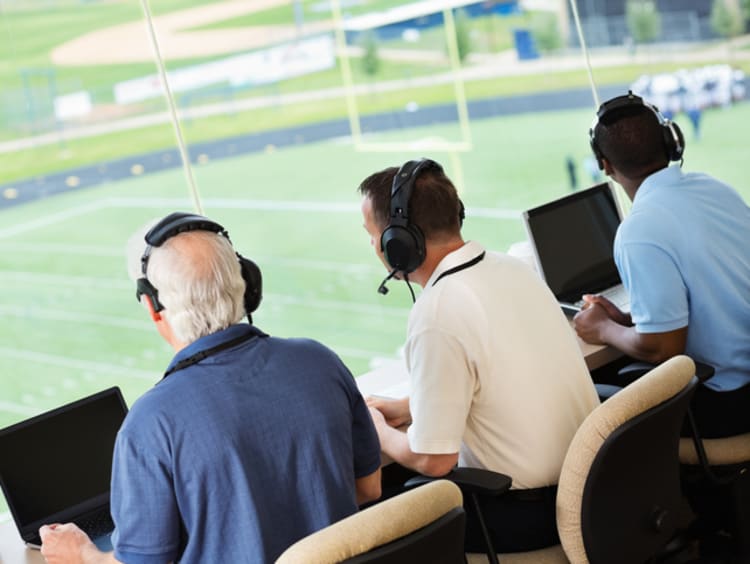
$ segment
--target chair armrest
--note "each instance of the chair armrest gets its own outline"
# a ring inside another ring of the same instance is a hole
[[[714,367],[708,364],[695,361],[696,371],[696,376],[701,383],[702,383],[713,377],[715,373]]]
[[[410,479],[403,485],[407,488],[412,488],[435,480],[442,479],[451,481],[457,485],[463,493],[468,494],[476,493],[481,495],[498,496],[508,491],[512,483],[512,478],[506,475],[493,471],[477,468],[459,467],[454,469],[446,475],[438,477],[431,477],[420,475]]]
[[[623,367],[618,370],[618,377],[625,378],[629,381],[634,380],[645,374],[654,368],[656,365],[650,363],[638,361],[629,364]]]
[[[656,365],[640,361],[631,363],[619,369],[617,375],[630,381],[635,380],[655,367]],[[694,361],[696,368],[696,378],[702,383],[713,377],[715,370],[713,366],[705,363]]]
[[[509,490],[512,483],[511,477],[503,474],[484,469],[463,467],[457,467],[447,474],[436,478],[420,475],[409,479],[405,484],[405,488],[412,488],[434,480],[449,480],[458,486],[464,496],[468,498],[469,506],[476,517],[479,530],[486,546],[486,556],[490,564],[499,564],[495,548],[484,518],[481,505],[479,500],[480,496],[500,496]]]

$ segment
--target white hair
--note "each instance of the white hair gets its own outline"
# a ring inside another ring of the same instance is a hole
[[[147,270],[147,278],[158,291],[158,298],[165,310],[160,313],[165,317],[177,339],[187,345],[202,337],[226,328],[240,321],[245,314],[244,307],[245,282],[242,277],[238,258],[230,242],[226,237],[212,232],[199,230],[181,233],[168,239],[160,246],[151,249]],[[129,272],[131,277],[142,277],[140,258],[146,246],[143,236],[145,229],[140,238],[140,252],[134,241],[138,234],[134,235],[129,242]]]

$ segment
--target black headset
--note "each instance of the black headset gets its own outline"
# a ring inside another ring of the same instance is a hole
[[[654,114],[660,126],[666,155],[670,162],[682,160],[685,147],[685,140],[683,134],[678,125],[662,115],[658,108],[629,91],[627,95],[618,96],[601,104],[589,131],[590,145],[595,156],[600,170],[604,169],[603,159],[605,158],[596,141],[596,129],[599,124],[607,121],[614,113],[625,108],[637,106],[646,108]],[[616,116],[613,121],[617,120]]]
[[[148,262],[153,248],[161,246],[168,239],[180,233],[199,230],[217,233],[223,236],[231,243],[228,232],[219,224],[201,215],[181,212],[174,212],[165,217],[150,229],[145,236],[146,248],[141,258],[141,265],[142,277],[137,280],[136,297],[140,303],[142,295],[147,296],[152,305],[154,312],[160,312],[165,308],[158,298],[158,291],[147,278],[147,272]],[[258,308],[262,298],[262,278],[260,269],[255,263],[235,252],[241,268],[241,273],[246,285],[244,295],[244,307],[248,316]]]
[[[435,170],[439,173],[443,173],[443,169],[440,164],[430,159],[424,159],[412,160],[402,165],[394,177],[391,191],[389,224],[382,233],[380,241],[381,249],[388,264],[394,272],[410,273],[417,269],[425,260],[425,238],[420,228],[409,221],[409,203],[418,176],[426,170]],[[462,224],[464,217],[464,204],[459,200],[460,207],[459,220]]]

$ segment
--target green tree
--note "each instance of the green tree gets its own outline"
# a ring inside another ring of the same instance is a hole
[[[738,3],[730,0],[714,0],[712,7],[710,19],[712,29],[721,36],[728,39],[740,35],[744,30],[745,24],[741,9]]]
[[[366,75],[373,76],[377,74],[380,69],[381,63],[378,53],[378,43],[376,33],[372,30],[368,30],[362,37],[361,45],[363,49],[363,55],[361,61],[362,69]]]
[[[747,21],[750,21],[750,0],[742,0],[742,9],[744,16]]]
[[[560,31],[558,27],[558,20],[556,15],[548,12],[541,12],[533,16],[530,22],[531,33],[534,39],[535,45],[542,51],[553,51],[559,48],[562,44],[562,40]]]
[[[659,13],[655,2],[651,0],[628,0],[626,4],[626,24],[629,32],[635,43],[645,43],[650,42],[657,38],[661,32],[661,17]]]

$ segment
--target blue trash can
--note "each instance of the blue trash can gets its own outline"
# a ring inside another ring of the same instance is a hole
[[[526,29],[513,29],[515,46],[519,60],[529,60],[539,58],[539,53],[536,47],[535,42],[530,30]]]

